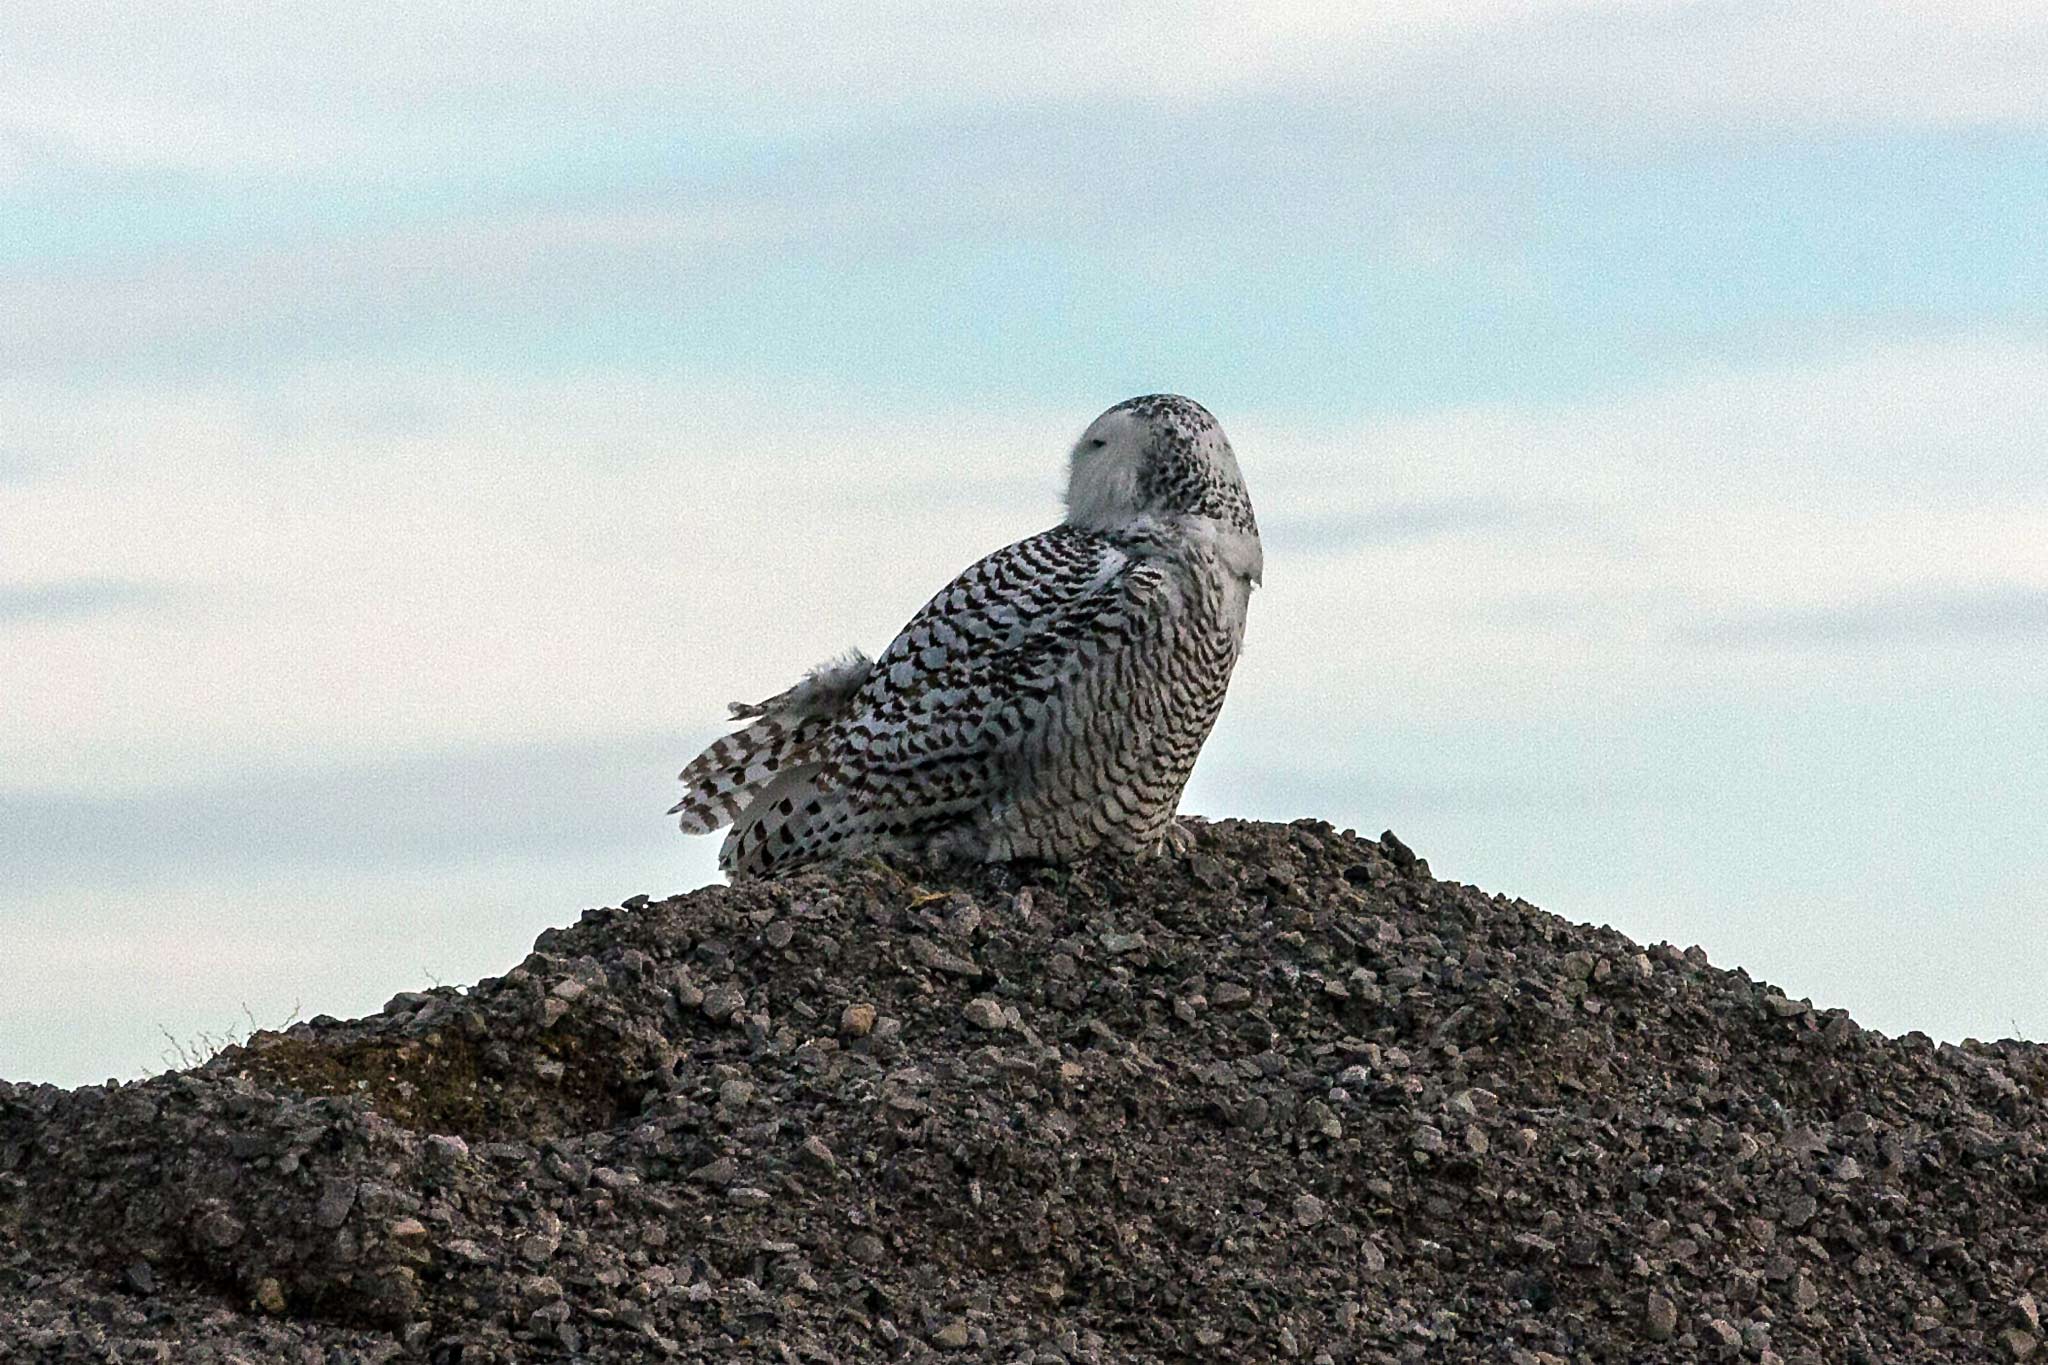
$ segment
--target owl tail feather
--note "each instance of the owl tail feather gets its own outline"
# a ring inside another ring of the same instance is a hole
[[[719,867],[734,879],[767,874],[788,851],[802,827],[820,808],[815,784],[825,765],[815,762],[801,762],[782,770],[760,788],[733,823],[719,851]]]
[[[874,665],[868,657],[856,649],[812,669],[798,684],[759,704],[732,703],[729,708],[731,719],[752,722],[716,741],[682,770],[683,799],[667,813],[680,816],[680,828],[687,833],[708,833],[739,819],[750,804],[783,773],[798,765],[807,765],[813,748],[859,693]]]

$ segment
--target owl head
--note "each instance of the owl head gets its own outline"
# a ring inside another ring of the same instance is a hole
[[[1085,529],[1112,530],[1145,519],[1208,517],[1230,529],[1257,536],[1256,522],[1233,450],[1215,418],[1199,404],[1182,396],[1162,394],[1131,398],[1107,410],[1085,430],[1073,448],[1067,502],[1069,524]]]

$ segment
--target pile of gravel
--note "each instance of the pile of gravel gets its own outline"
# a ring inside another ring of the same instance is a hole
[[[2048,1298],[2048,1069],[2037,1047],[1887,1039],[1704,960],[1441,881],[1390,836],[1367,841],[1322,825],[1200,824],[1189,856],[1061,870],[853,867],[589,912],[499,979],[397,997],[379,1017],[264,1032],[193,1071],[78,1091],[0,1083],[0,1359],[125,1361],[930,1360],[1662,1361],[2048,1360],[2039,1317]]]

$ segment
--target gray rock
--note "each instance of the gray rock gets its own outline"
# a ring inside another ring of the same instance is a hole
[[[1726,1319],[1715,1318],[1709,1320],[1705,1325],[1702,1334],[1708,1344],[1729,1352],[1737,1351],[1744,1345],[1741,1331]]]
[[[990,997],[977,997],[964,1007],[963,1016],[970,1025],[981,1030],[998,1031],[1006,1028],[1006,1022],[1001,1004]]]
[[[746,1006],[746,996],[741,990],[729,984],[717,984],[706,990],[700,1007],[705,1016],[715,1021],[726,1021],[740,1012]]]
[[[1656,1342],[1668,1341],[1674,1335],[1678,1318],[1676,1306],[1672,1299],[1663,1293],[1653,1290],[1646,1295],[1644,1311],[1644,1330],[1649,1339]]]

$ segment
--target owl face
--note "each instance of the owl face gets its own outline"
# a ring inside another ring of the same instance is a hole
[[[1238,530],[1256,534],[1256,526],[1233,450],[1217,422],[1199,403],[1177,395],[1148,395],[1121,402],[1094,420],[1074,446],[1068,500],[1070,524],[1102,530],[1143,517],[1200,516],[1214,518]]]

